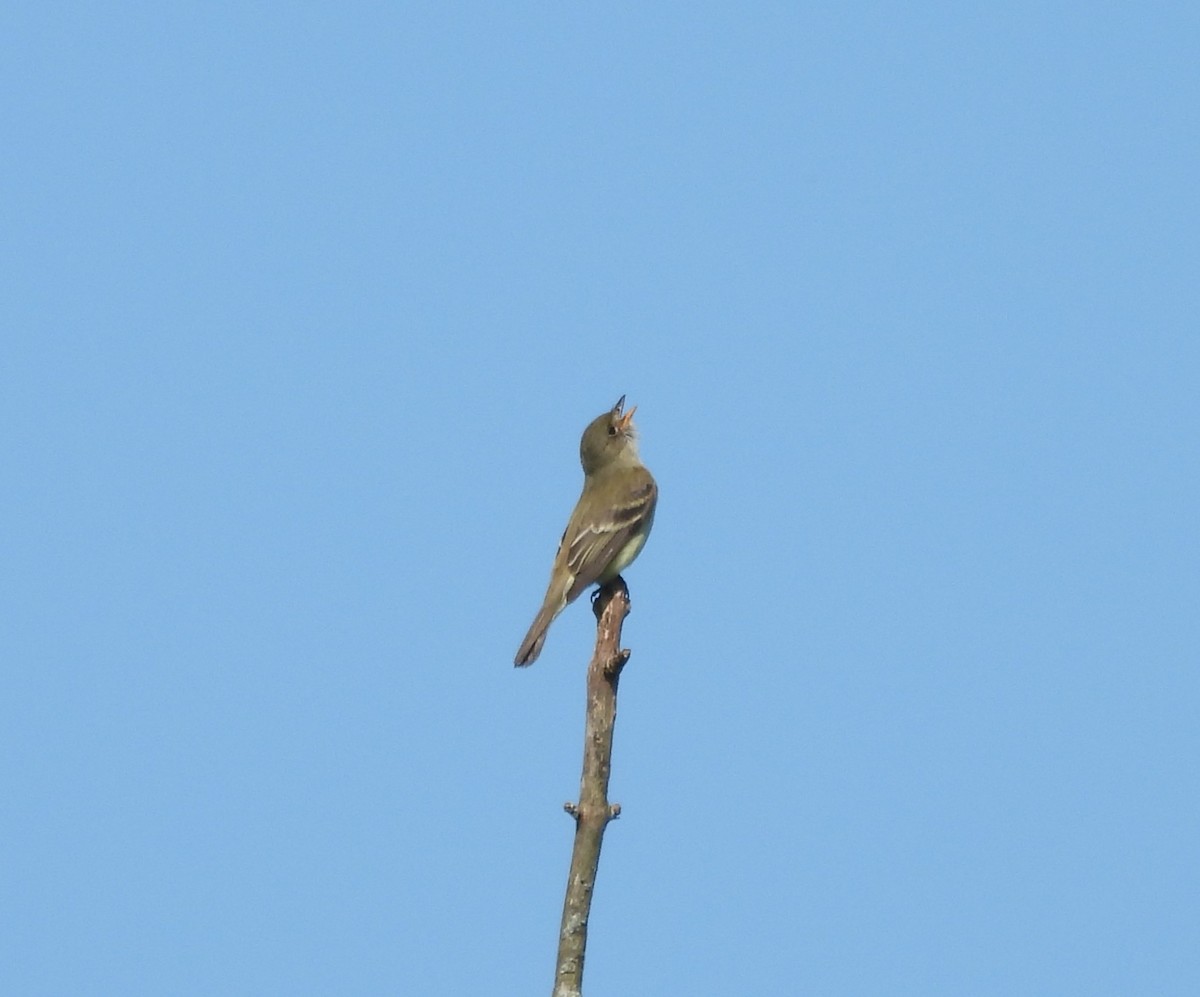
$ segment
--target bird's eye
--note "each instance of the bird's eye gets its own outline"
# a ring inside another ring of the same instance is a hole
[[[611,423],[608,427],[608,434],[611,438],[611,436],[616,436],[618,431],[616,425]]]

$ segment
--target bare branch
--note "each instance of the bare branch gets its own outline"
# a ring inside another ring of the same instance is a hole
[[[630,607],[628,589],[620,576],[601,588],[592,604],[598,622],[595,650],[587,671],[587,701],[583,762],[579,804],[565,803],[564,808],[577,822],[561,925],[553,997],[580,997],[589,918],[603,835],[608,822],[620,816],[620,804],[610,804],[607,798],[619,676],[631,652],[620,648],[621,629]]]

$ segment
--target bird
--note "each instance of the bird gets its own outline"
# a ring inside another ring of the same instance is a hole
[[[514,664],[519,667],[531,665],[539,656],[552,621],[590,585],[611,582],[634,561],[644,546],[652,528],[658,495],[656,480],[640,461],[633,418],[637,405],[624,410],[624,394],[611,409],[595,418],[584,430],[580,444],[580,458],[584,473],[583,490],[564,531],[555,557],[544,601],[516,654]]]

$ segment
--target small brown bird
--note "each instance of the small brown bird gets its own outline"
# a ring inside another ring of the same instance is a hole
[[[610,582],[634,561],[644,545],[652,528],[658,492],[656,483],[639,458],[633,421],[636,405],[624,412],[624,395],[611,410],[595,418],[584,431],[579,448],[585,478],[582,493],[566,527],[555,558],[544,601],[516,655],[514,665],[531,665],[540,653],[550,624],[568,604],[593,584]]]

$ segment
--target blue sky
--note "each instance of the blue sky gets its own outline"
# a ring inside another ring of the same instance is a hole
[[[1200,280],[1198,13],[1187,4],[834,5],[263,5],[12,6],[3,14],[3,293],[0,688],[1,972],[9,994],[512,994],[548,993],[572,828],[560,805],[577,794],[591,615],[581,601],[560,618],[533,669],[511,668],[579,485],[578,433],[622,393],[639,406],[643,456],[662,489],[654,536],[634,568],[611,797],[625,808],[607,834],[588,947],[587,994],[1193,994],[1200,978],[1198,703]]]

